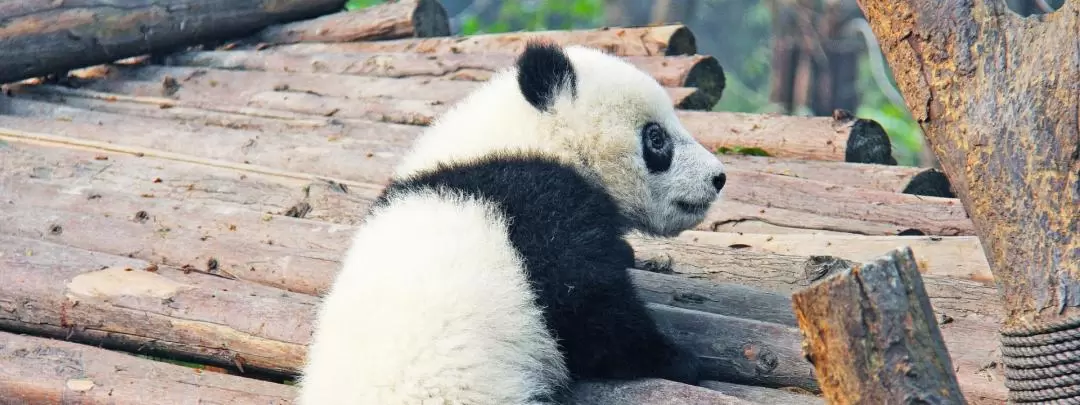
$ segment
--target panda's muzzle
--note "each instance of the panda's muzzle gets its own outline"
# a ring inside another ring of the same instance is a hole
[[[693,215],[702,215],[708,210],[711,205],[711,201],[703,202],[696,202],[676,201],[675,204],[680,210]]]

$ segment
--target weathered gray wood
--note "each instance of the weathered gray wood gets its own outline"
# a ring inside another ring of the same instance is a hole
[[[769,404],[753,402],[727,395],[710,389],[659,379],[640,379],[642,380],[599,382],[585,382],[576,384],[572,400],[575,405],[625,404],[644,405],[698,405],[702,404],[719,405],[771,405]]]
[[[774,387],[796,387],[816,392],[820,390],[811,365],[801,355],[799,331],[794,327],[700,312],[648,302],[648,307],[659,328],[681,345],[687,347],[703,358],[702,379],[720,380],[746,384]]]
[[[824,396],[829,403],[910,403],[914,401],[939,404],[965,404],[938,322],[922,284],[918,266],[910,248],[900,248],[892,251],[876,260],[837,274],[794,293],[792,299],[800,329],[803,333],[809,358],[814,365]]]
[[[7,404],[135,404],[180,405],[204,403],[243,405],[290,405],[295,394],[292,386],[208,371],[200,372],[191,368],[156,361],[86,345],[38,337],[0,332],[0,402]]]
[[[741,399],[758,403],[773,405],[826,405],[822,398],[804,393],[794,393],[779,389],[773,389],[757,386],[733,384],[732,383],[716,381],[704,381],[699,385]]]
[[[270,26],[247,40],[271,44],[285,44],[303,42],[340,42],[371,40],[385,40],[412,37],[438,37],[450,35],[449,20],[445,9],[438,0],[398,0],[377,4],[363,9],[325,15],[317,18]]]
[[[276,23],[313,17],[340,9],[345,3],[341,0],[289,0],[269,2],[245,0],[187,0],[164,3],[147,0],[89,0],[74,2],[42,0],[0,2],[0,19],[3,23],[0,40],[0,84],[113,61],[124,58],[205,41],[230,38],[251,33]]]

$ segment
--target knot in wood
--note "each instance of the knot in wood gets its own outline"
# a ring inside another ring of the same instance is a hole
[[[772,373],[779,365],[779,360],[776,354],[765,346],[757,342],[750,342],[743,346],[743,356],[752,363],[758,375],[764,375]]]

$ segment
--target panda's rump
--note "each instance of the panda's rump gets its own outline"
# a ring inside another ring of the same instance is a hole
[[[400,194],[372,214],[355,237],[333,289],[324,300],[318,321],[322,328],[314,338],[304,379],[317,386],[306,387],[312,396],[324,392],[340,395],[334,398],[315,398],[306,403],[347,403],[340,396],[343,391],[357,393],[357,403],[404,404],[418,403],[425,398],[438,398],[459,404],[518,404],[543,395],[566,378],[558,348],[545,326],[541,309],[536,307],[518,254],[509,241],[504,217],[488,204],[478,200],[428,191]]]

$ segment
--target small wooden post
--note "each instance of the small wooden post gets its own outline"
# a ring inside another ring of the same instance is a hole
[[[793,294],[793,304],[799,326],[804,335],[804,352],[814,366],[824,396],[829,404],[965,404],[948,354],[923,285],[913,253],[908,246],[893,251],[873,261],[832,276]]]

